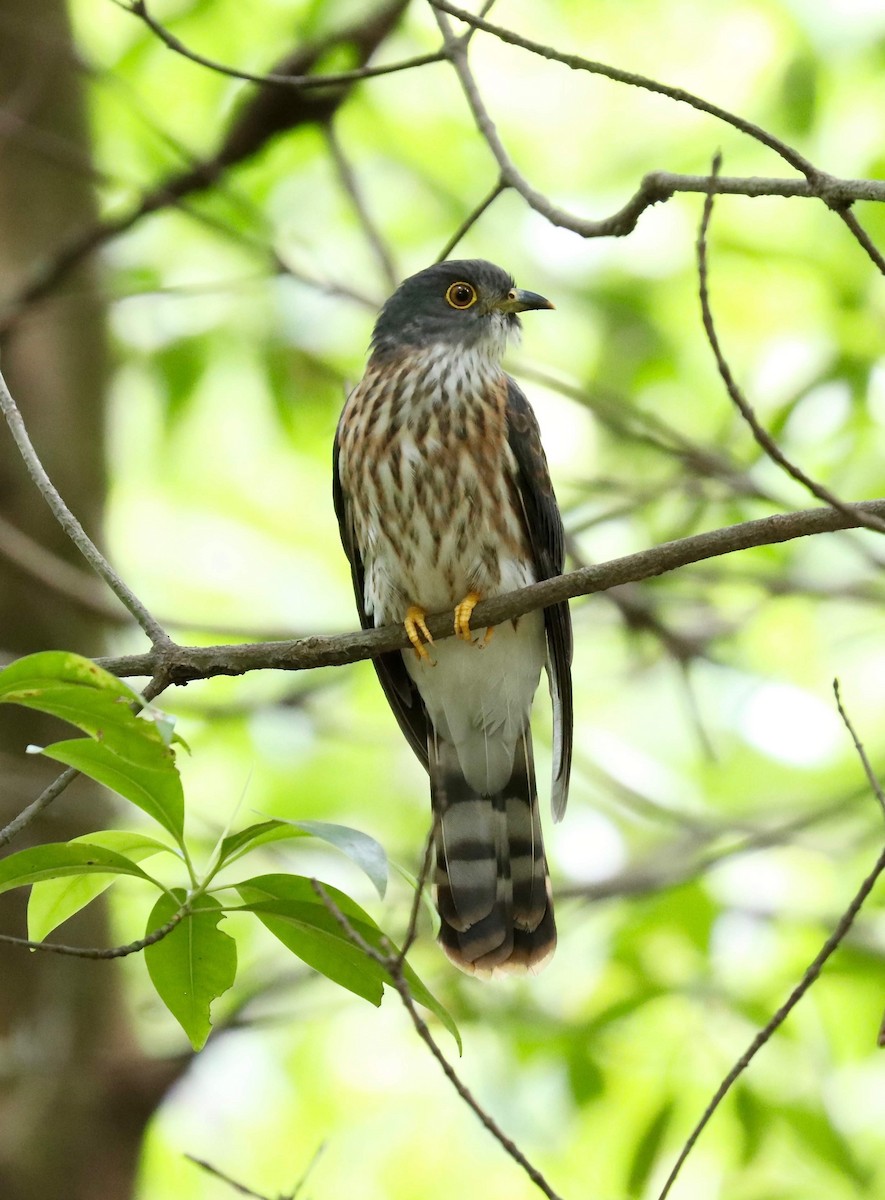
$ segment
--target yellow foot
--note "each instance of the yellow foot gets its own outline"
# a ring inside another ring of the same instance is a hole
[[[474,609],[482,598],[480,593],[471,590],[456,607],[454,611],[454,631],[457,636],[467,642],[473,642],[470,626],[470,620]],[[493,627],[488,627],[484,637],[478,644],[480,648],[484,647],[493,636]]]
[[[406,632],[418,658],[434,665],[422,639],[422,634],[427,643],[433,644],[433,639],[427,627],[425,620],[425,611],[418,606],[412,605],[407,610],[404,622]]]

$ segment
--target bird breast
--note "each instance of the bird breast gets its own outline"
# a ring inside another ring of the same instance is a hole
[[[516,482],[517,466],[508,442],[506,412],[507,380],[499,365],[476,351],[438,347],[370,363],[365,376],[348,400],[342,419],[339,466],[343,490],[352,497],[355,531],[365,568],[365,604],[377,624],[402,620],[409,605],[417,604],[428,612],[455,606],[470,590],[491,596],[535,581]]]

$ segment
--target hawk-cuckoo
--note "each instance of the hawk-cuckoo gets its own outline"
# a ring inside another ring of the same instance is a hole
[[[556,935],[537,799],[529,718],[542,667],[546,664],[553,707],[553,817],[562,818],[566,803],[572,744],[571,625],[566,602],[519,617],[473,638],[469,618],[477,602],[562,572],[563,530],[534,414],[522,391],[500,366],[505,347],[520,328],[519,312],[554,307],[541,295],[518,289],[507,272],[481,259],[441,262],[405,280],[385,305],[376,323],[366,372],[345,403],[334,443],[334,500],[363,627],[402,621],[414,648],[375,659],[375,669],[401,729],[429,773],[435,824],[435,883],[443,949],[459,967],[475,974],[538,969],[553,952]],[[431,644],[425,614],[452,608],[456,636]]]

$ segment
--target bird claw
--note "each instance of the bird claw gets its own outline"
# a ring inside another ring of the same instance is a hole
[[[471,590],[456,607],[454,611],[454,631],[456,636],[469,643],[476,644],[481,650],[488,643],[493,633],[493,627],[487,628],[485,635],[480,641],[475,642],[472,636],[470,625],[470,620],[474,609],[482,598],[480,593]]]
[[[407,610],[404,622],[404,627],[418,659],[426,662],[430,665],[436,665],[426,648],[425,643],[433,644],[434,640],[426,624],[424,610],[418,606],[412,605]]]

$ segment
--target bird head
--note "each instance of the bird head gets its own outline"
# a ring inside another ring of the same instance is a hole
[[[510,338],[518,334],[520,327],[519,312],[538,309],[551,309],[555,306],[542,295],[515,287],[513,278],[501,268],[483,259],[447,261],[435,264],[406,279],[385,304],[376,323],[372,339],[372,350],[375,355],[386,355],[409,350],[443,347],[476,349],[499,361]]]

